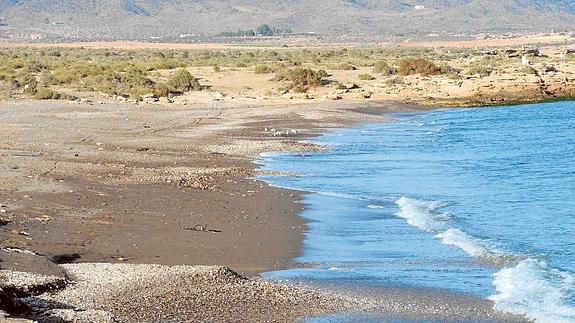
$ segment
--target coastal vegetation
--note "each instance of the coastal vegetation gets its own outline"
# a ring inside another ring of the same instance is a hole
[[[323,84],[323,79],[328,76],[327,72],[324,70],[316,70],[309,68],[303,68],[299,67],[297,68],[284,70],[277,74],[274,80],[279,82],[283,81],[287,81],[289,82],[284,89],[287,90],[292,90],[298,93],[303,93],[310,89],[310,88],[319,86]]]
[[[191,75],[188,71],[184,69],[179,69],[175,74],[171,76],[167,83],[167,85],[176,91],[185,92],[194,91],[198,91],[202,89],[202,87],[199,82],[198,79]]]
[[[428,60],[421,58],[406,58],[399,61],[399,74],[406,76],[406,75],[419,74],[425,76],[433,75],[437,75],[441,73],[441,69],[434,63]]]
[[[254,70],[255,74],[266,74],[271,73],[273,72],[272,68],[267,65],[263,64],[260,64],[256,65]]]
[[[376,73],[388,76],[393,75],[397,73],[397,68],[391,66],[384,60],[379,60],[374,63],[373,69],[373,73]]]
[[[77,97],[90,92],[112,97],[136,100],[147,98],[173,97],[196,91],[213,91],[213,78],[225,83],[240,74],[252,84],[240,84],[242,92],[257,92],[261,84],[265,84],[265,96],[281,95],[287,92],[302,93],[320,87],[346,93],[354,92],[349,89],[337,89],[337,84],[349,84],[356,80],[364,81],[361,88],[368,87],[361,96],[368,97],[370,92],[394,93],[398,91],[413,91],[425,85],[416,83],[422,78],[435,82],[462,81],[468,79],[492,78],[500,73],[517,76],[528,75],[562,73],[565,69],[554,65],[567,64],[572,55],[566,54],[549,57],[533,56],[533,66],[523,66],[517,49],[513,51],[485,52],[465,48],[444,50],[405,47],[327,48],[289,48],[277,47],[206,49],[136,49],[132,50],[73,48],[26,48],[0,49],[0,98],[21,97],[44,99],[67,99]],[[351,89],[358,93],[365,89]]]
[[[375,79],[372,75],[365,73],[363,74],[359,74],[358,77],[359,80],[370,81]]]

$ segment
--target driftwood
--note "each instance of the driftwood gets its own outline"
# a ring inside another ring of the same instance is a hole
[[[203,232],[218,233],[222,232],[221,230],[209,229],[208,230],[207,225],[196,225],[193,227],[185,228],[185,230],[196,231]]]

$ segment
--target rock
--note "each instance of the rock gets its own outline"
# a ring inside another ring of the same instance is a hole
[[[347,90],[359,89],[361,87],[355,83],[349,83],[351,84],[347,84],[343,85],[347,88]]]
[[[154,103],[159,102],[159,99],[155,97],[150,97],[152,98],[144,98],[143,101],[145,103]]]
[[[170,99],[166,97],[160,97],[159,100],[160,103],[172,103],[174,102]]]
[[[213,99],[218,100],[224,99],[225,97],[223,93],[222,95],[222,93],[218,91],[215,91],[212,93]]]
[[[550,66],[546,66],[544,70],[546,74],[547,73],[554,73],[558,72],[557,68],[555,66],[551,65]]]
[[[326,98],[330,100],[339,100],[343,98],[339,95],[340,94],[335,93],[330,93],[326,95]]]
[[[373,95],[373,92],[369,91],[362,91],[361,93],[364,99],[368,99],[372,97],[371,96]]]
[[[0,308],[8,314],[17,315],[25,313],[29,311],[29,309],[27,306],[20,302],[14,293],[4,289],[4,288],[0,287]]]

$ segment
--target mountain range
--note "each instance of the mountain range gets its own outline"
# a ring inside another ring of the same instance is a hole
[[[475,33],[542,32],[571,30],[575,24],[575,0],[404,0],[400,1],[382,0],[66,0],[0,0],[0,28],[6,34],[27,36],[30,32],[59,38],[138,39],[154,37],[210,37],[224,32],[257,28],[260,24],[268,24],[276,28],[301,33],[340,37],[372,38],[382,35],[423,35],[433,33]]]

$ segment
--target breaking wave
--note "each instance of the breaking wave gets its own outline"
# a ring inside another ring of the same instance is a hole
[[[489,259],[491,264],[505,267],[493,275],[493,284],[496,290],[496,294],[489,297],[494,303],[497,310],[514,314],[523,315],[537,322],[575,322],[575,307],[567,304],[566,300],[575,297],[575,276],[571,273],[550,267],[546,262],[507,253],[502,251],[489,241],[474,237],[456,228],[450,228],[448,221],[452,216],[448,213],[439,211],[446,203],[435,201],[426,201],[403,197],[395,202],[400,208],[396,216],[406,219],[407,223],[427,232],[435,234],[436,238],[446,245],[454,246],[462,250],[471,256],[480,260]]]

